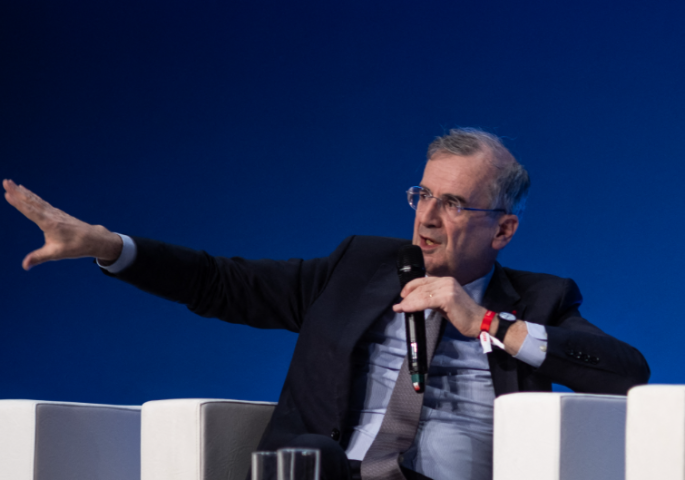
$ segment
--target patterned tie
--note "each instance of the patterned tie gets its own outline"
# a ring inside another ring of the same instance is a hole
[[[413,443],[419,423],[424,394],[415,393],[408,368],[408,359],[405,357],[387,407],[385,415],[378,433],[361,464],[361,472],[362,480],[406,480],[399,466],[399,455],[409,449]],[[437,313],[433,313],[426,321],[427,358],[429,365],[432,358],[441,333],[441,327],[443,320]]]

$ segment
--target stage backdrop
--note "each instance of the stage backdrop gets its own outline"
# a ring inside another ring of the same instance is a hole
[[[685,327],[680,315],[685,259],[682,252],[685,101],[685,2],[528,1],[371,1],[65,1],[4,2],[0,8],[1,65],[0,177],[14,179],[74,216],[119,232],[165,240],[221,255],[255,258],[310,258],[329,254],[348,234],[410,237],[414,219],[403,192],[420,181],[427,143],[453,126],[477,126],[498,134],[530,172],[533,184],[528,208],[516,237],[500,258],[503,265],[575,278],[585,297],[582,313],[604,330],[640,348],[652,367],[652,383],[685,383],[679,355]],[[161,398],[210,397],[276,401],[296,339],[295,333],[255,330],[195,316],[182,306],[158,299],[106,276],[88,259],[46,264],[24,273],[20,265],[24,255],[43,243],[40,231],[5,202],[0,207],[0,397],[133,404]]]

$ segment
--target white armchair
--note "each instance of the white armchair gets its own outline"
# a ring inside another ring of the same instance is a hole
[[[275,403],[208,399],[181,399],[146,402],[143,406],[142,421],[142,462],[141,466],[142,480],[245,480],[250,464],[251,452],[255,450],[275,408]]]
[[[0,400],[0,480],[245,480],[252,454],[273,412],[275,403],[201,399],[149,401],[141,407],[131,407],[20,400]],[[499,397],[495,403],[494,448],[494,480],[624,480],[626,397],[561,393],[519,393]],[[672,386],[654,390],[650,387],[637,387],[630,392],[627,480],[685,478],[685,386]],[[655,471],[655,465],[669,463],[668,469]]]
[[[626,445],[626,480],[682,480],[685,476],[685,385],[645,385],[632,388],[628,394],[628,407]]]
[[[275,403],[201,399],[150,401],[140,407],[20,400],[0,400],[0,480],[182,480],[245,480],[249,468],[251,451],[255,450],[274,409]]]
[[[135,407],[26,400],[0,400],[0,480],[69,480],[86,479],[109,480],[135,480],[140,478],[140,423],[141,407]]]
[[[498,397],[495,402],[494,439],[494,480],[624,480],[626,396],[577,394],[573,393],[518,393]]]

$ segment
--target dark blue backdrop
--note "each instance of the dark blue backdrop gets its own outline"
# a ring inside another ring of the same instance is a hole
[[[684,2],[496,1],[463,2],[177,1],[24,1],[0,5],[1,68],[0,175],[28,186],[50,202],[80,218],[120,232],[157,238],[221,254],[260,258],[313,257],[328,254],[343,238],[352,233],[410,237],[413,217],[402,192],[420,179],[425,149],[430,140],[455,125],[482,127],[500,135],[531,174],[534,186],[520,231],[500,259],[508,266],[573,277],[586,295],[583,314],[602,328],[641,348],[652,366],[654,383],[685,383],[679,360],[680,341],[685,331],[679,315],[684,259],[679,240],[685,233],[681,219],[685,110],[685,6]],[[25,273],[19,266],[24,255],[43,241],[38,229],[7,204],[0,205],[0,329],[0,397],[134,404],[165,397],[218,397],[276,400],[297,336],[286,332],[258,331],[192,315],[184,307],[159,300],[102,275],[89,260],[51,263]]]

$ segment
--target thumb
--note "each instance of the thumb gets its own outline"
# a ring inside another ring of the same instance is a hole
[[[27,271],[33,267],[37,265],[41,264],[54,259],[54,249],[49,247],[48,245],[45,245],[39,249],[33,251],[28,254],[24,259],[22,263],[23,269]]]

